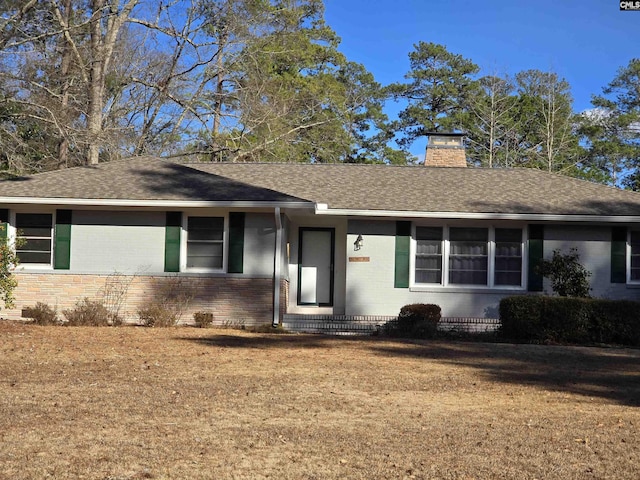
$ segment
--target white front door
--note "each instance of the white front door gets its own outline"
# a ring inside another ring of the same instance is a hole
[[[299,269],[298,304],[303,305],[333,306],[333,279],[334,229],[306,228],[301,228],[299,232],[300,236],[299,245]]]

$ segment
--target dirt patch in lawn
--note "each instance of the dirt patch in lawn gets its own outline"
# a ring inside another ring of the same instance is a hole
[[[0,322],[0,479],[37,478],[141,479],[188,478],[364,479],[381,478],[454,479],[635,479],[640,478],[640,350],[467,343],[389,341],[384,339],[255,334],[236,331],[186,328],[152,329],[136,328],[40,327]]]

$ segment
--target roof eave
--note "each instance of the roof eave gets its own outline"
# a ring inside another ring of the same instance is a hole
[[[68,198],[42,197],[0,197],[0,204],[48,205],[89,206],[136,207],[179,208],[200,208],[204,207],[215,208],[229,207],[230,208],[274,208],[278,207],[292,209],[314,209],[315,205],[313,202],[295,201],[283,201],[279,202],[269,201],[220,201],[198,200],[149,200],[119,199],[90,199]]]
[[[432,212],[416,211],[382,210],[342,209],[331,209],[325,204],[317,204],[315,213],[319,215],[346,216],[379,217],[422,218],[484,220],[541,221],[589,222],[608,223],[633,223],[640,222],[640,215],[620,215],[612,216],[606,215],[572,214],[530,213],[506,213],[484,212]]]

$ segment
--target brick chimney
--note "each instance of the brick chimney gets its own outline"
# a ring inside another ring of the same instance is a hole
[[[428,141],[427,145],[424,165],[427,167],[467,167],[465,150],[463,142],[463,133],[433,133],[428,134]]]

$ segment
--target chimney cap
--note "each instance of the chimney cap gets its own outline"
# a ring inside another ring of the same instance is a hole
[[[464,134],[460,133],[447,133],[443,134],[437,133],[433,133],[428,136],[427,148],[431,147],[438,148],[464,148]]]
[[[461,137],[466,135],[466,133],[462,132],[439,132],[433,131],[431,132],[426,132],[425,135],[430,137],[431,136],[438,136]]]

